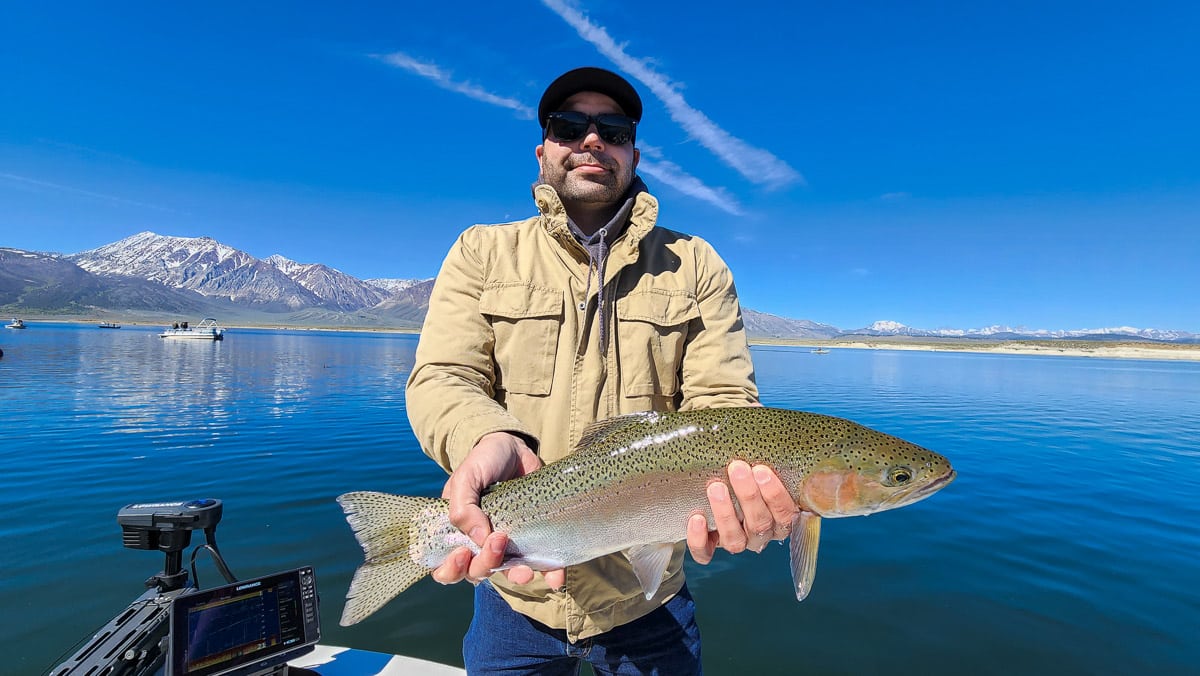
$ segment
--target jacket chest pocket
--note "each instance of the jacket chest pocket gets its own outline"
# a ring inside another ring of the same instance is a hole
[[[510,392],[537,395],[549,394],[553,377],[559,336],[563,319],[563,291],[533,286],[523,282],[490,284],[482,290],[479,302],[479,312],[488,319],[494,334],[493,354],[496,365],[496,388]]]
[[[690,322],[701,317],[694,296],[685,292],[669,292],[656,290],[630,292],[616,301],[618,353],[624,392],[628,396],[673,396],[679,389],[678,379]]]

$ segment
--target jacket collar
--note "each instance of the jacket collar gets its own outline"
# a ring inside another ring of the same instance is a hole
[[[658,211],[658,201],[648,190],[641,178],[635,175],[634,180],[627,193],[633,204],[629,212],[629,223],[622,236],[616,242],[624,242],[635,251],[639,242],[656,226]],[[575,239],[570,230],[564,205],[554,188],[545,184],[540,184],[533,187],[533,194],[536,205],[541,215],[542,224],[548,234],[556,240],[563,243]],[[615,242],[613,246],[621,246]]]

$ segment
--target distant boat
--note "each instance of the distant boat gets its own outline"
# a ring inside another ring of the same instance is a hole
[[[816,348],[812,350],[811,349],[811,353],[816,354],[829,354],[830,350],[823,348]]]
[[[27,328],[23,320],[17,318],[13,318],[11,322],[5,327],[11,329],[23,329]]]
[[[178,322],[171,328],[166,329],[158,335],[162,338],[207,340],[214,341],[223,340],[224,329],[220,327],[214,318],[205,318],[195,327],[189,327],[188,321]]]
[[[103,329],[120,329],[121,325],[115,323],[109,322],[102,322],[97,326]]]

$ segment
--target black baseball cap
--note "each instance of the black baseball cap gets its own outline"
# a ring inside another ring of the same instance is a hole
[[[549,113],[557,111],[566,100],[577,93],[585,91],[596,92],[608,96],[618,104],[625,115],[640,122],[643,111],[642,102],[637,92],[629,82],[616,73],[596,67],[582,67],[567,72],[555,79],[547,88],[541,98],[538,108],[538,119],[542,129],[546,127]]]

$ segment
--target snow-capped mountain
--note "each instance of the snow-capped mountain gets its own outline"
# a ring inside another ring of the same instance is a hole
[[[268,310],[296,310],[310,308],[352,311],[375,306],[392,296],[386,289],[370,284],[325,265],[298,263],[278,254],[262,260],[208,237],[175,237],[143,232],[105,246],[64,257],[96,275],[135,277],[159,283],[169,287],[194,291],[205,296],[219,298]]]
[[[65,257],[83,269],[99,275],[137,277],[175,288],[195,291],[205,296],[221,298],[237,303],[292,310],[321,304],[321,299],[275,266],[207,237],[190,238],[163,236],[148,232],[143,232],[105,246]]]
[[[366,283],[383,290],[390,295],[394,295],[420,284],[434,281],[431,279],[404,279],[382,278],[373,278],[362,280]]]
[[[800,320],[785,318],[770,314],[756,311],[749,308],[743,308],[742,313],[747,333],[753,336],[767,338],[814,338],[827,339],[835,337],[841,334],[841,330],[830,325],[821,324],[807,320]]]
[[[96,249],[68,255],[0,248],[0,309],[22,311],[26,309],[65,314],[94,314],[98,312],[134,312],[157,315],[178,313],[255,316],[255,321],[279,321],[315,325],[418,327],[423,322],[434,280],[378,278],[362,280],[320,263],[300,263],[277,254],[263,260],[208,237],[173,237],[144,232]],[[846,336],[899,336],[931,338],[1133,340],[1200,342],[1200,335],[1179,331],[1122,327],[1070,330],[1037,330],[999,325],[968,329],[921,329],[884,319],[863,328],[849,331],[807,320],[782,317],[742,307],[747,334],[756,338],[828,339]]]
[[[354,310],[375,305],[391,295],[384,290],[323,264],[300,264],[277,254],[268,257],[265,261],[279,270],[285,275],[315,295],[326,306],[344,310]]]
[[[1012,327],[1000,325],[968,329],[925,329],[913,328],[894,321],[881,320],[861,329],[843,332],[844,334],[882,336],[1012,339],[1017,338],[1065,339],[1132,338],[1163,341],[1176,341],[1195,340],[1198,335],[1182,331],[1151,329],[1141,329],[1133,327],[1114,327],[1090,329],[1062,330],[1028,329],[1024,327]]]

